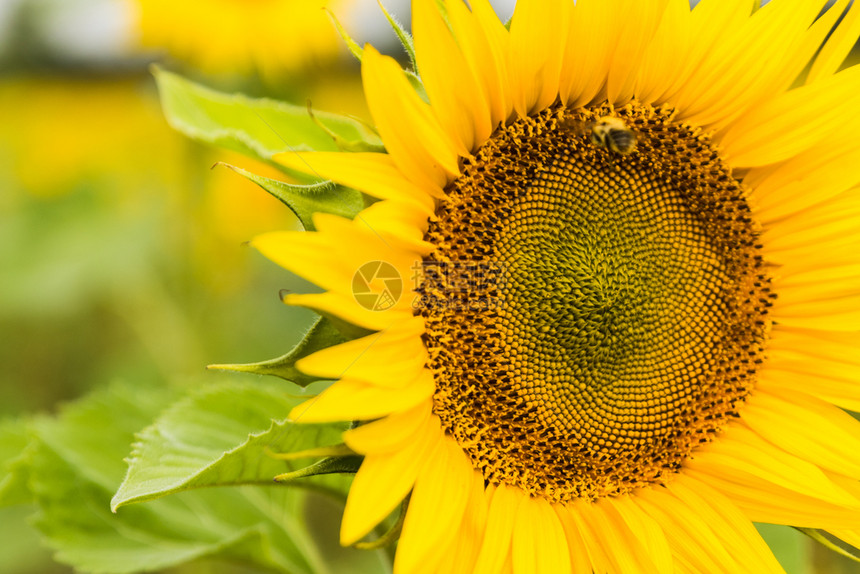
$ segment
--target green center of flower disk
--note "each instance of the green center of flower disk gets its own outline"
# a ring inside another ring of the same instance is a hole
[[[435,380],[434,411],[488,483],[513,485],[556,502],[619,495],[645,485],[668,482],[698,445],[709,442],[736,412],[753,387],[768,326],[767,311],[772,299],[753,220],[743,191],[707,137],[693,127],[674,121],[670,110],[632,104],[620,110],[552,108],[500,128],[464,165],[463,174],[450,185],[425,238],[438,248],[425,262],[422,314],[426,322],[425,339]],[[620,119],[636,134],[638,146],[627,156],[595,145],[579,127],[609,113]]]

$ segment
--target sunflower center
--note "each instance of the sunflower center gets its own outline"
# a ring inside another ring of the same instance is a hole
[[[587,132],[608,110],[553,108],[502,128],[465,164],[463,175],[451,184],[426,237],[438,248],[426,262],[421,289],[431,369],[437,383],[433,410],[490,483],[506,483],[558,502],[615,495],[649,484],[667,482],[696,447],[716,434],[752,389],[766,331],[771,294],[756,242],[757,231],[742,191],[705,136],[689,126],[673,121],[670,111],[632,105],[612,113],[613,123],[635,135],[636,147],[627,154]]]

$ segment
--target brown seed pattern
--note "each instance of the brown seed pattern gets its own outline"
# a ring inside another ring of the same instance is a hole
[[[617,495],[648,484],[667,482],[698,445],[711,440],[752,389],[769,323],[766,315],[773,299],[745,194],[707,137],[693,127],[674,121],[670,110],[632,104],[621,110],[552,108],[500,128],[463,166],[463,175],[450,185],[425,238],[438,247],[426,264],[494,271],[489,280],[472,282],[472,289],[452,289],[450,278],[428,272],[421,286],[427,345],[437,387],[433,410],[490,484],[506,483],[557,502]],[[636,152],[624,157],[590,144],[587,137],[570,128],[612,112],[637,133]]]

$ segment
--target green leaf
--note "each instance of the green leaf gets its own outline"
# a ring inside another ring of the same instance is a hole
[[[90,573],[121,573],[159,570],[199,559],[236,561],[267,570],[300,574],[334,574],[339,564],[355,564],[351,572],[372,574],[389,571],[383,555],[347,549],[331,552],[341,506],[329,497],[311,496],[306,489],[278,487],[244,487],[197,490],[126,508],[113,515],[110,510],[111,493],[121,481],[127,467],[123,460],[136,431],[155,418],[172,399],[173,393],[141,386],[113,385],[65,408],[59,417],[39,419],[34,426],[39,440],[31,470],[33,489],[39,508],[35,523],[58,560]],[[185,440],[199,441],[204,449],[239,433],[239,423],[221,428],[216,423],[225,421],[214,415],[215,427],[208,428],[208,433],[184,436]],[[234,387],[233,405],[240,414],[250,407],[253,418],[263,416],[248,405],[259,401],[241,399],[247,389]],[[310,524],[309,516],[326,515],[324,524]],[[190,414],[194,422],[201,423],[204,413]],[[166,458],[158,463],[170,466],[174,461]],[[195,451],[196,443],[186,443],[187,450]]]
[[[308,185],[294,185],[260,176],[235,166],[221,162],[217,164],[228,168],[252,181],[286,205],[299,219],[306,230],[315,230],[312,220],[312,215],[317,212],[331,213],[352,219],[365,205],[363,195],[357,191],[338,186],[329,181]]]
[[[109,508],[109,493],[83,477],[58,453],[46,446],[40,449],[33,472],[38,476],[37,493],[40,511],[35,523],[56,552],[56,559],[83,571],[117,573],[158,570],[202,558],[216,556],[236,559],[275,569],[280,565],[288,572],[307,572],[311,570],[307,563],[293,562],[287,549],[279,556],[273,555],[273,535],[262,523],[255,524],[255,518],[235,492],[226,492],[222,498],[200,496],[188,497],[184,502],[173,500],[130,509],[119,516],[111,515]],[[295,547],[293,553],[302,556]]]
[[[23,419],[7,420],[0,422],[0,507],[21,504],[27,504],[32,502],[32,496],[27,485],[29,464],[33,454],[33,438],[27,427],[27,422]]]
[[[299,360],[319,350],[342,343],[347,340],[338,328],[328,318],[320,317],[313,324],[303,338],[294,348],[284,355],[271,360],[247,364],[229,364],[209,365],[208,369],[251,373],[261,375],[271,375],[276,376],[304,387],[313,382],[318,381],[318,377],[309,376],[297,370],[294,365]]]
[[[284,385],[262,384],[258,382],[231,382],[200,391],[172,406],[156,422],[141,433],[130,458],[128,474],[111,502],[114,510],[124,505],[155,499],[173,493],[204,487],[253,484],[271,486],[277,475],[306,467],[312,460],[280,460],[271,453],[289,453],[339,443],[347,424],[295,424],[284,421],[289,411],[309,397],[287,395]],[[347,482],[340,476],[327,476],[295,484],[332,490],[342,496],[348,487]]]
[[[240,94],[229,95],[199,85],[177,75],[155,67],[153,71],[157,82],[165,115],[171,126],[193,139],[239,152],[269,162],[274,154],[287,151],[313,150],[322,151],[337,151],[338,147],[332,139],[307,113],[306,108],[268,99],[253,99]],[[331,113],[317,112],[317,117],[328,129],[346,141],[363,142],[370,146],[381,147],[381,140],[357,120]]]

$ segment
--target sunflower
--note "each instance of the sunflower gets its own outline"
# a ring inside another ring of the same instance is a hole
[[[352,220],[317,213],[314,232],[275,232],[253,241],[262,254],[324,288],[323,293],[290,295],[284,300],[363,328],[370,334],[313,354],[296,365],[307,374],[338,381],[289,415],[298,422],[363,420],[344,435],[345,444],[365,457],[350,489],[340,540],[353,545],[409,497],[395,562],[395,572],[660,572],[781,572],[752,521],[821,529],[855,545],[860,541],[860,424],[843,409],[860,411],[860,171],[859,66],[839,69],[858,36],[860,5],[846,1],[774,0],[752,12],[748,0],[704,0],[691,10],[686,0],[523,0],[506,28],[485,0],[415,0],[412,15],[417,64],[426,94],[418,94],[395,61],[366,46],[361,67],[367,102],[388,153],[286,153],[276,158],[287,166],[358,189],[378,200]],[[386,304],[369,304],[364,294],[387,294]]]

